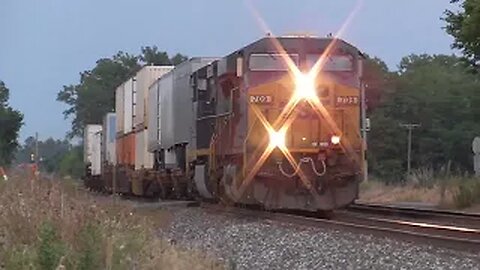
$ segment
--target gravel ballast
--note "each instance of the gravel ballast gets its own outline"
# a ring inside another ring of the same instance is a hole
[[[475,254],[411,243],[363,234],[324,228],[314,228],[302,226],[288,225],[262,219],[229,216],[215,214],[207,212],[201,208],[178,208],[170,209],[173,216],[169,227],[161,231],[160,234],[180,246],[201,251],[224,262],[227,268],[236,269],[480,269],[480,254]]]

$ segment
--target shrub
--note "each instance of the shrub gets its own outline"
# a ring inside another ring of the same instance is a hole
[[[65,255],[65,245],[61,241],[53,225],[48,222],[44,222],[40,228],[39,235],[39,242],[37,250],[37,254],[38,264],[40,269],[47,270],[53,270],[59,265],[61,257]]]
[[[480,203],[480,179],[476,178],[463,178],[458,181],[456,193],[455,191],[454,196],[454,202],[456,207],[461,209],[462,208],[466,208],[470,206],[475,203]]]

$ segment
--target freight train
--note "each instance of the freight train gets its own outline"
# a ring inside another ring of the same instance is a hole
[[[356,199],[365,168],[366,145],[361,131],[365,123],[362,111],[365,99],[362,89],[362,54],[358,49],[341,39],[304,36],[268,37],[260,39],[221,58],[192,58],[176,66],[146,66],[115,90],[115,112],[105,115],[103,125],[88,125],[84,132],[84,148],[86,169],[85,186],[94,189],[138,196],[152,196],[164,199],[207,199],[221,202],[263,206],[267,209],[291,209],[313,211],[328,211],[346,206]]]

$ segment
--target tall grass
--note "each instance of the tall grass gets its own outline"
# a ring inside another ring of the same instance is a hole
[[[180,249],[167,243],[155,235],[159,224],[167,224],[168,215],[160,213],[142,213],[132,208],[131,203],[125,202],[115,202],[102,196],[96,197],[80,189],[72,182],[42,180],[34,182],[19,177],[12,177],[8,182],[0,182],[0,268],[13,269],[130,269],[219,269],[223,267],[210,258],[204,256],[199,253]]]
[[[367,201],[379,203],[414,202],[421,202],[436,205],[441,208],[458,209],[465,209],[480,203],[480,178],[472,176],[464,172],[458,171],[451,171],[450,167],[450,163],[436,170],[428,167],[413,170],[407,180],[407,181],[396,184],[386,185],[382,179],[370,179],[373,180],[362,184],[360,188],[360,198]]]

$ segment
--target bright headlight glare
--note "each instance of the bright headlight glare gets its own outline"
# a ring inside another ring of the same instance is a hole
[[[340,143],[341,139],[341,137],[336,135],[335,135],[331,137],[331,143],[335,145],[338,145]]]
[[[295,87],[296,87],[295,91],[297,98],[305,99],[307,100],[311,99],[316,98],[316,95],[315,78],[309,74],[306,74],[300,73],[296,75],[295,82]]]
[[[285,132],[281,131],[275,131],[273,130],[269,132],[270,138],[270,145],[273,147],[277,147],[281,148],[285,147]]]

